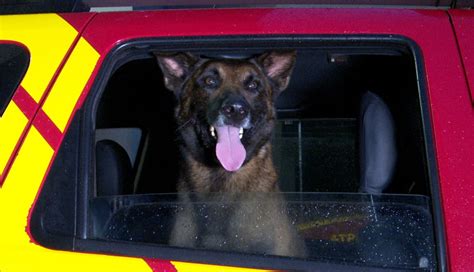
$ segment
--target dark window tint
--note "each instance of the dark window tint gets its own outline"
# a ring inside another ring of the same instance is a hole
[[[0,116],[3,114],[13,95],[15,91],[19,85],[27,69],[29,62],[29,53],[23,47],[13,44],[0,44]]]

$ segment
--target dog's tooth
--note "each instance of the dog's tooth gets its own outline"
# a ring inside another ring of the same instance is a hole
[[[241,127],[239,131],[239,138],[242,139],[244,131],[242,127]]]
[[[216,137],[215,134],[215,128],[212,126],[210,126],[210,132],[213,138],[214,137],[215,138]]]

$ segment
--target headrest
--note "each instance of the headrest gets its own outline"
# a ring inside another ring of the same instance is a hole
[[[136,127],[127,127],[123,128],[108,128],[96,129],[96,142],[104,140],[111,140],[119,144],[126,152],[130,160],[131,166],[135,168],[138,160],[137,158],[141,142],[143,137],[143,133],[141,129]]]
[[[359,130],[360,144],[360,169],[361,173],[360,190],[362,192],[373,194],[380,194],[390,183],[395,169],[397,156],[394,120],[389,109],[382,99],[377,95],[369,91],[362,96],[361,102]]]

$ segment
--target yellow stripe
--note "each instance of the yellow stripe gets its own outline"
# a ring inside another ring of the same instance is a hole
[[[37,130],[33,127],[29,132],[27,137],[18,155],[16,162],[12,167],[3,187],[0,191],[0,218],[9,224],[0,224],[0,241],[9,245],[18,244],[16,243],[29,244],[29,239],[25,232],[25,228],[27,221],[28,211],[34,199],[37,190],[41,181],[39,177],[43,175],[46,170],[53,153],[53,151],[49,145],[42,137]],[[0,248],[6,248],[3,244]]]
[[[23,80],[22,85],[29,93],[37,103],[39,102],[46,88],[69,48],[77,35],[77,31],[57,14],[38,14],[32,15],[0,16],[0,40],[9,40],[19,42],[27,46],[31,56],[29,68]]]
[[[63,132],[76,103],[86,84],[99,58],[99,54],[95,50],[85,39],[81,38],[62,71],[51,91],[43,107],[44,111],[52,120],[62,132]]]
[[[275,271],[273,270],[261,270],[246,268],[231,267],[212,265],[201,264],[197,264],[181,262],[175,262],[173,261],[172,263],[179,272],[200,272],[204,271],[209,272],[265,272]]]
[[[7,178],[5,185],[0,190],[0,216],[1,220],[0,229],[0,271],[100,271],[151,271],[147,264],[141,259],[108,256],[92,254],[85,254],[52,250],[31,243],[30,239],[25,230],[29,211],[39,189],[42,180],[53,154],[52,148],[33,126],[32,127]]]
[[[2,136],[0,142],[0,174],[5,167],[23,131],[28,121],[16,104],[13,102],[11,102],[8,107],[4,114],[0,119],[0,131],[2,132]]]

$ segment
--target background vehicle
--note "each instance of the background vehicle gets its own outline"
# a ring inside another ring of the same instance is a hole
[[[473,135],[474,131],[473,95],[474,81],[474,14],[465,7],[474,6],[470,1],[455,3],[440,1],[430,8],[427,2],[424,9],[287,7],[181,9],[157,10],[145,0],[136,8],[121,2],[120,12],[100,13],[116,3],[84,2],[58,4],[53,11],[60,13],[0,16],[0,107],[2,114],[0,121],[0,186],[0,271],[62,270],[163,271],[217,271],[235,269],[213,265],[239,266],[266,269],[335,270],[352,271],[357,268],[367,270],[472,270],[473,227],[469,210],[474,200],[474,188],[471,181],[474,172]],[[281,185],[286,197],[297,227],[313,253],[305,260],[238,252],[175,248],[166,245],[166,236],[173,213],[179,206],[173,199],[174,183],[177,173],[171,94],[164,89],[159,69],[151,53],[157,51],[189,51],[208,57],[248,57],[267,50],[284,48],[298,50],[297,66],[290,86],[278,102],[279,122],[275,136],[275,161],[280,171]],[[371,132],[387,131],[387,123],[395,128],[394,133],[375,133],[369,142],[362,139]],[[43,2],[32,11],[52,11]],[[4,4],[5,13],[14,13],[15,5]],[[380,171],[368,172],[372,164]],[[371,145],[379,140],[384,145]],[[394,150],[380,150],[392,146]]]

